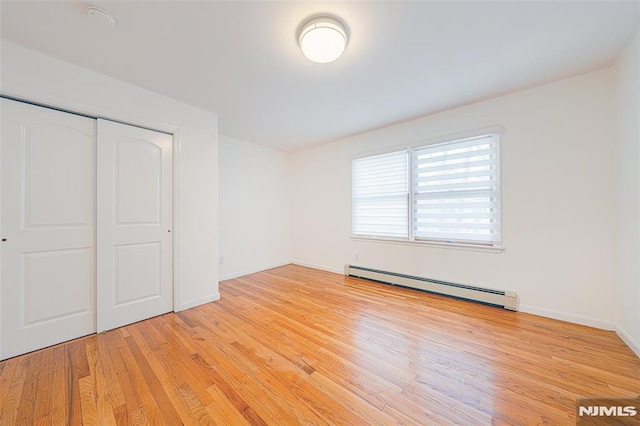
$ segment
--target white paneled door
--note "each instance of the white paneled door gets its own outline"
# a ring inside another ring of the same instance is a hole
[[[172,310],[172,136],[110,121],[90,118],[6,99],[0,99],[0,236],[0,360],[100,331],[108,330],[168,312]]]
[[[95,120],[5,99],[0,99],[1,117],[0,149],[1,187],[0,229],[1,233],[0,310],[1,343],[0,360],[95,332],[95,253],[94,249],[95,213]]]
[[[111,329],[165,313],[172,309],[172,136],[157,132],[98,119],[97,158],[97,196],[98,200],[97,221],[97,332]]]

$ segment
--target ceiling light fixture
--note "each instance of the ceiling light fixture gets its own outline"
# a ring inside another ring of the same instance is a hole
[[[324,16],[318,16],[312,18],[304,23],[301,28],[299,34],[299,45],[303,53],[309,60],[319,63],[326,63],[334,61],[342,55],[346,47],[348,40],[346,30],[343,24],[335,18]]]

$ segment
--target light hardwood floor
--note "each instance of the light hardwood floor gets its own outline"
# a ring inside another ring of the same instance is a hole
[[[0,424],[81,424],[192,424],[253,425],[340,424],[346,425],[437,424],[488,425],[575,424],[575,402],[577,397],[598,396],[636,397],[640,391],[640,361],[614,333],[442,297],[291,265],[219,283],[222,300],[176,314],[171,313],[99,335],[90,336],[0,363]]]

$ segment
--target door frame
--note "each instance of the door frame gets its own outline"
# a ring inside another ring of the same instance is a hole
[[[181,306],[180,301],[181,290],[180,271],[176,266],[180,264],[179,259],[181,250],[180,243],[181,238],[180,217],[180,126],[178,126],[157,121],[150,121],[132,115],[93,104],[89,104],[70,100],[70,99],[37,90],[31,90],[15,85],[4,85],[0,91],[0,97],[73,114],[95,119],[100,118],[133,126],[168,134],[172,136],[172,223],[172,306],[172,311],[176,313],[176,308]],[[2,352],[2,347],[0,342],[0,355]],[[94,320],[94,325],[97,326],[97,320]]]

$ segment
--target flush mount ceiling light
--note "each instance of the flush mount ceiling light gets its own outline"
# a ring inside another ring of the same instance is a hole
[[[91,7],[87,7],[87,13],[90,19],[95,22],[101,25],[108,27],[116,27],[116,21],[115,17],[105,10],[97,7],[89,6]]]
[[[346,31],[344,25],[337,19],[325,16],[319,16],[306,21],[301,28],[298,41],[302,52],[309,60],[319,63],[326,63],[334,61],[340,57],[344,51],[348,42]]]

